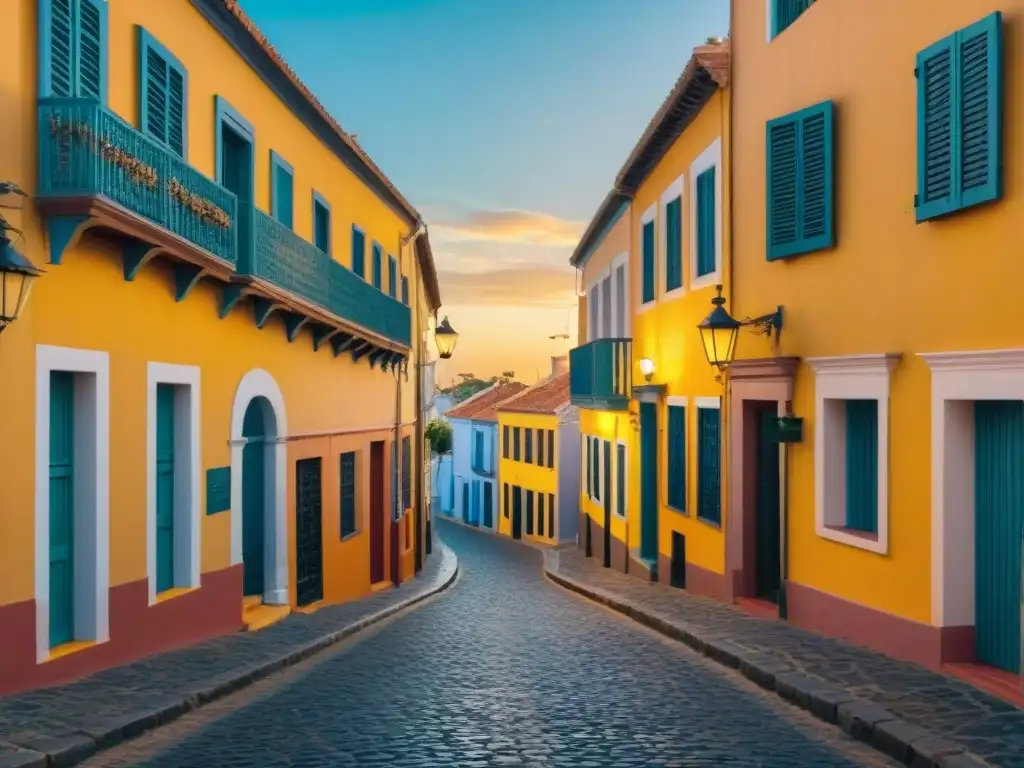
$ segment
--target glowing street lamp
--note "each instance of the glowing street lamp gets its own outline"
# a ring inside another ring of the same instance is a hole
[[[446,315],[441,323],[435,330],[435,341],[440,359],[450,359],[456,345],[459,335],[451,326]]]

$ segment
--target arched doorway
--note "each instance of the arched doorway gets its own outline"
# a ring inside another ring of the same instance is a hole
[[[287,424],[282,393],[273,377],[262,369],[253,369],[244,376],[236,391],[232,410],[231,433],[232,518],[231,533],[231,563],[243,565],[243,592],[246,597],[262,599],[263,604],[289,605],[289,573],[287,541],[286,469],[287,457],[286,444]]]

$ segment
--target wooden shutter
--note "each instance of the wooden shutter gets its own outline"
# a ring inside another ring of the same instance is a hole
[[[411,487],[411,439],[408,435],[403,437],[402,442],[402,509],[405,510],[412,508]]]
[[[682,243],[681,239],[682,223],[681,197],[677,197],[668,203],[665,208],[666,222],[666,244],[665,255],[666,281],[665,290],[670,291],[682,287]],[[623,333],[617,331],[616,335],[622,337]]]
[[[713,165],[698,176],[696,182],[696,207],[697,247],[696,272],[698,277],[714,273],[716,265],[716,216],[715,181],[716,169]]]
[[[397,294],[397,263],[394,257],[389,255],[388,260],[388,293],[391,298],[396,298]]]
[[[846,400],[845,405],[845,430],[846,528],[871,533],[877,533],[878,518],[878,400]]]
[[[175,538],[175,431],[174,416],[175,387],[168,384],[158,384],[156,391],[156,563],[156,592],[163,592],[176,586],[174,562]]]
[[[355,452],[345,452],[340,455],[340,535],[342,539],[356,532],[356,480],[355,476],[356,458]]]
[[[538,536],[545,536],[545,494],[538,492],[537,497],[537,530]]]
[[[410,302],[409,293],[409,281],[407,276],[402,276],[401,281],[401,298],[403,305],[409,306]]]
[[[318,200],[314,200],[314,237],[316,247],[325,253],[330,253],[330,210]]]
[[[617,501],[616,512],[621,516],[626,517],[626,447],[620,444],[616,446],[616,475]]]
[[[74,373],[53,371],[50,375],[49,482],[49,630],[51,647],[72,641],[75,636],[74,562],[75,540],[74,511],[75,483],[74,448],[75,440]]]
[[[77,96],[104,101],[106,45],[106,3],[99,0],[80,0],[76,47],[77,71]]]
[[[187,76],[183,65],[140,26],[140,52],[142,56],[141,103],[141,125],[143,131],[168,147],[173,152],[184,159],[186,152],[187,92]]]
[[[791,25],[812,5],[815,0],[772,0],[773,6],[773,37],[781,33]]]
[[[372,247],[372,276],[373,286],[378,289],[382,289],[382,251],[379,244],[374,243]]]
[[[47,32],[49,41],[48,62],[48,79],[49,95],[57,97],[69,97],[75,95],[76,84],[75,59],[74,48],[76,44],[75,27],[75,15],[72,0],[49,0],[49,22]]]
[[[593,497],[594,493],[594,481],[592,473],[593,464],[592,457],[592,440],[589,436],[585,437],[586,443],[586,469],[587,491],[588,496]]]
[[[918,85],[918,190],[915,203],[917,221],[922,222],[966,207],[1002,198],[1002,155],[1003,65],[1001,13],[996,12],[932,45],[917,54],[915,73]]]
[[[365,234],[353,225],[352,234],[352,271],[365,280]]]
[[[686,431],[685,408],[681,406],[668,406],[668,504],[679,511],[686,511]]]
[[[554,468],[555,455],[555,434],[554,430],[548,430],[548,462],[547,466],[550,468]]]
[[[644,223],[642,230],[642,302],[644,303],[655,300],[655,236],[654,221]]]
[[[294,187],[293,170],[280,156],[272,152],[271,158],[272,176],[272,216],[279,222],[290,229],[293,229]]]
[[[697,410],[698,418],[698,516],[702,519],[716,524],[720,522],[720,413],[719,409],[701,408]]]

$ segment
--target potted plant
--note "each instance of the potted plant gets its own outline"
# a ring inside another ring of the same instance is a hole
[[[777,418],[777,434],[779,443],[798,443],[802,441],[803,423],[803,418],[792,414],[788,414]]]
[[[453,433],[451,425],[446,421],[439,418],[435,418],[429,422],[425,430],[425,437],[430,446],[431,452],[435,455],[440,456],[448,454],[451,452],[453,444]]]

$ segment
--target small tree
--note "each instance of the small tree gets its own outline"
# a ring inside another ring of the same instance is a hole
[[[453,444],[453,433],[451,425],[446,421],[439,418],[435,418],[428,423],[425,432],[425,436],[430,445],[431,451],[436,455],[445,455],[451,452]]]

